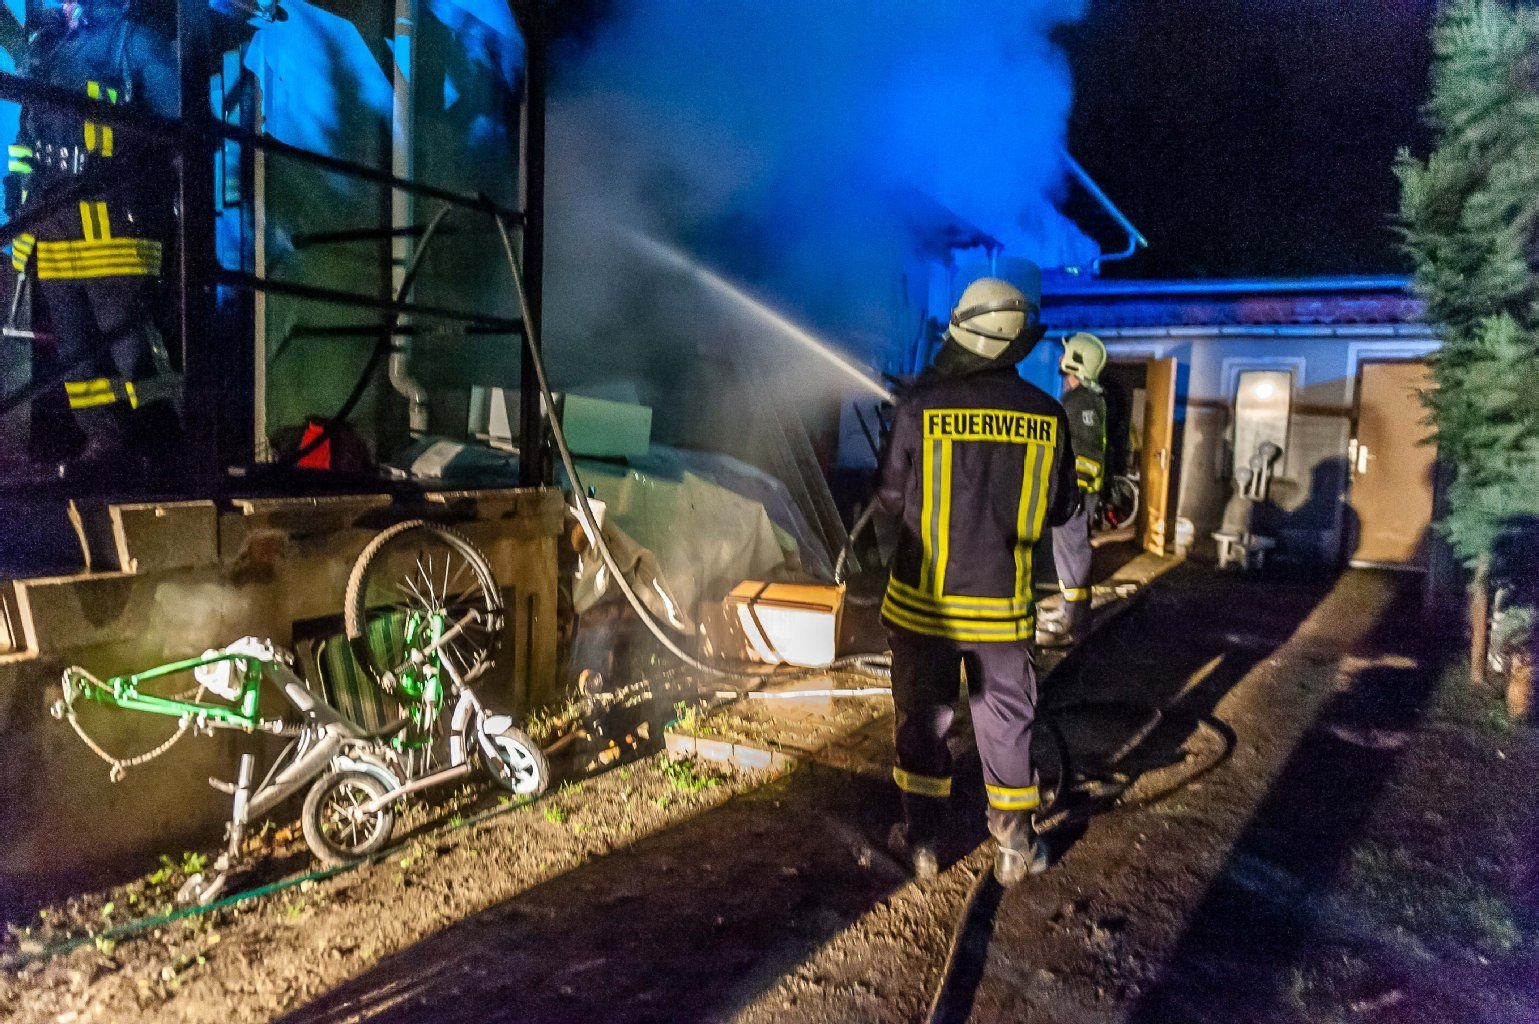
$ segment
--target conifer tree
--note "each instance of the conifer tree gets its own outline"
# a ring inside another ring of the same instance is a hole
[[[1507,619],[1518,655],[1513,675],[1531,679],[1534,607],[1539,603],[1539,311],[1539,9],[1498,0],[1452,0],[1441,13],[1434,33],[1435,59],[1429,112],[1437,149],[1423,162],[1402,153],[1397,169],[1402,183],[1401,221],[1407,248],[1414,261],[1416,285],[1443,340],[1432,366],[1437,388],[1425,396],[1441,457],[1454,473],[1441,528],[1460,560],[1475,571],[1476,587],[1505,586],[1520,610]]]

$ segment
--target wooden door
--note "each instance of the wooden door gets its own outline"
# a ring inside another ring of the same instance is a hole
[[[1143,448],[1141,460],[1142,497],[1142,537],[1145,550],[1161,556],[1174,541],[1174,518],[1171,514],[1170,499],[1173,456],[1177,360],[1172,358],[1152,359],[1147,363],[1146,394]]]
[[[1352,565],[1414,569],[1425,568],[1426,544],[1433,513],[1435,447],[1419,443],[1430,434],[1419,392],[1433,386],[1429,367],[1424,362],[1379,362],[1363,364],[1359,370],[1355,436],[1349,443],[1351,517],[1347,527],[1349,557]]]

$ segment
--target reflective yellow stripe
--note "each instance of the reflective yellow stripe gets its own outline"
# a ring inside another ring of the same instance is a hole
[[[1002,810],[1030,810],[1040,806],[1041,801],[1038,786],[1015,788],[985,785],[989,802],[994,808]]]
[[[1097,492],[1101,489],[1103,478],[1103,466],[1101,462],[1087,456],[1076,456],[1075,465],[1077,481],[1082,491]]]
[[[1022,615],[1030,612],[1034,602],[1030,596],[1006,597],[994,597],[963,595],[950,595],[938,596],[924,592],[906,584],[896,578],[890,578],[888,588],[907,604],[938,610],[948,609],[966,613],[1003,615],[1016,614]]]
[[[13,143],[8,146],[8,156],[15,158],[30,158],[35,155],[34,150],[29,146]]]
[[[1061,592],[1065,601],[1076,602],[1091,600],[1093,590],[1089,587],[1075,587],[1063,586],[1061,583]]]
[[[13,239],[12,246],[12,266],[18,271],[25,271],[27,265],[35,244],[35,236],[28,234],[22,234]]]
[[[895,603],[889,593],[882,606],[882,616],[892,624],[919,634],[943,637],[961,642],[1008,642],[1029,639],[1034,636],[1035,623],[1034,616],[1000,622],[991,622],[916,612]]]
[[[114,156],[114,131],[112,125],[104,125],[100,127],[101,139],[101,156],[106,157]],[[107,93],[109,102],[114,104],[118,103],[118,94],[116,89],[108,88]]]
[[[83,232],[83,242],[90,245],[112,239],[109,216],[106,201],[80,201],[79,206]],[[71,244],[69,243],[50,243],[54,244]]]
[[[58,242],[48,241],[37,243],[35,255],[39,279],[84,279],[113,276],[152,276],[161,274],[163,246],[158,240],[129,238],[101,238],[103,239]],[[89,217],[83,203],[82,215],[84,223],[100,211],[91,210]]]
[[[953,441],[947,440],[941,443],[940,508],[933,588],[937,595],[944,595],[947,566],[949,558],[949,540],[951,524]]]
[[[896,766],[893,770],[894,781],[903,792],[929,797],[944,799],[950,796],[952,781],[950,777],[935,777],[909,772]]]
[[[96,122],[87,119],[84,123],[84,139],[85,147],[88,152],[95,152],[98,147],[98,126]],[[93,99],[100,99],[101,95],[100,83],[90,80],[87,84],[87,95]]]
[[[65,389],[70,409],[83,409],[110,405],[124,400],[135,409],[138,405],[138,395],[133,381],[118,381],[108,378],[96,378],[91,380],[65,382]]]

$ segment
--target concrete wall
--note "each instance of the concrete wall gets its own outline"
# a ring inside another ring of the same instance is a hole
[[[1213,553],[1211,535],[1218,527],[1231,492],[1230,448],[1233,403],[1239,372],[1254,369],[1291,370],[1294,388],[1286,455],[1276,472],[1271,493],[1274,520],[1269,531],[1278,538],[1280,559],[1308,564],[1336,564],[1340,559],[1346,522],[1347,446],[1352,435],[1356,379],[1360,363],[1377,359],[1421,358],[1438,347],[1433,339],[1397,328],[1304,328],[1248,329],[1191,327],[1154,330],[1098,329],[1113,360],[1174,357],[1178,360],[1177,432],[1182,444],[1177,456],[1177,514],[1193,522],[1198,556]]]
[[[438,496],[415,509],[395,505],[384,495],[339,498],[252,500],[223,511],[208,501],[115,507],[100,544],[119,568],[58,578],[0,581],[8,620],[18,624],[17,650],[0,656],[0,910],[54,879],[144,865],[189,843],[217,844],[229,801],[206,785],[209,775],[229,779],[238,751],[272,749],[270,741],[242,735],[188,736],[167,755],[112,784],[105,765],[63,724],[48,715],[64,667],[78,664],[102,678],[144,669],[254,634],[290,646],[296,623],[340,614],[347,576],[360,549],[385,525],[417,516],[453,521],[485,551],[503,590],[508,619],[496,667],[481,685],[487,699],[521,713],[556,698],[556,539],[561,527],[562,497],[554,490],[507,490]],[[155,747],[175,729],[170,720],[93,707],[81,719],[106,748],[122,756]]]

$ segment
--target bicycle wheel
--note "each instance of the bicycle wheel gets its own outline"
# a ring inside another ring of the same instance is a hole
[[[1125,476],[1116,476],[1111,480],[1107,490],[1104,513],[1108,525],[1114,528],[1131,523],[1138,511],[1139,499],[1138,488],[1132,480]]]
[[[1033,724],[1031,736],[1031,761],[1037,776],[1037,783],[1041,799],[1040,815],[1049,813],[1062,802],[1071,774],[1067,743],[1060,727],[1049,718],[1039,717]]]
[[[386,784],[373,775],[362,771],[349,770],[327,774],[312,786],[304,802],[301,819],[303,834],[307,844],[319,860],[330,866],[366,857],[384,848],[391,836],[395,818],[393,810],[387,806],[368,814],[360,814],[357,809],[385,794]]]
[[[486,772],[503,788],[516,795],[532,798],[543,793],[549,784],[549,768],[542,750],[528,735],[513,725],[513,719],[505,715],[478,715],[471,724]]]
[[[378,682],[405,689],[407,697],[417,697],[415,674],[443,668],[462,682],[470,682],[490,665],[502,625],[502,599],[487,560],[466,536],[448,527],[414,520],[393,526],[374,538],[359,556],[350,575],[344,603],[345,630],[359,660]]]

